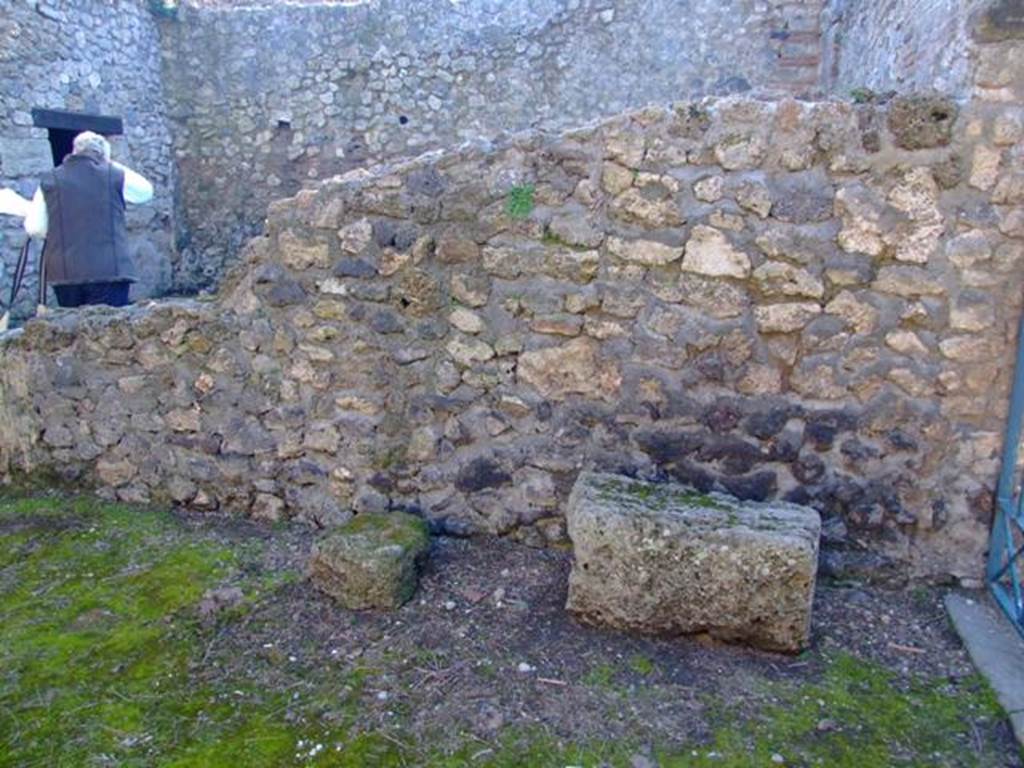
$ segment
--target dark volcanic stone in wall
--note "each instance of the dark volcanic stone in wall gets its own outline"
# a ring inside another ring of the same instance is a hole
[[[947,96],[899,96],[894,99],[889,111],[888,126],[894,137],[897,145],[905,149],[921,149],[947,146],[951,140],[952,130],[957,114],[957,105]]]

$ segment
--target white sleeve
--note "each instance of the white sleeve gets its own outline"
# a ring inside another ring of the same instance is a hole
[[[48,231],[48,216],[44,197],[41,187],[37,189],[28,207],[27,213],[24,219],[24,228],[26,232],[30,237],[45,238]]]
[[[116,164],[124,173],[123,192],[123,196],[126,202],[130,203],[139,204],[147,203],[153,198],[154,192],[152,185],[149,181],[139,174],[126,167]]]

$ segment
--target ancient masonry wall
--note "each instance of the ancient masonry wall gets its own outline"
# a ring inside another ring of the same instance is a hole
[[[0,0],[0,151],[0,187],[12,187],[28,198],[35,192],[40,174],[54,166],[46,129],[34,127],[31,111],[34,107],[118,116],[124,119],[125,135],[113,142],[114,157],[147,176],[154,183],[157,198],[149,205],[130,208],[128,219],[131,241],[141,278],[135,295],[143,296],[167,290],[171,284],[172,218],[174,175],[172,168],[171,141],[163,96],[157,25],[146,5],[138,0]],[[0,285],[5,303],[16,258],[25,238],[18,219],[0,215]],[[35,258],[20,310],[30,309],[35,303]]]
[[[621,0],[553,0],[456,3],[445,0],[376,0],[367,3],[286,5],[274,7],[183,7],[176,21],[164,23],[165,87],[171,103],[180,185],[178,283],[191,289],[215,284],[246,238],[261,232],[266,204],[315,181],[358,166],[532,127],[563,128],[644,105],[711,93],[814,94],[818,92],[821,0],[715,0],[626,2]]]
[[[267,237],[256,238],[215,300],[57,314],[0,340],[0,461],[11,474],[51,470],[112,497],[235,511],[269,521],[290,516],[328,527],[366,509],[414,509],[450,533],[489,531],[540,544],[563,539],[562,503],[581,467],[669,478],[750,498],[784,497],[822,510],[825,571],[844,577],[978,579],[982,571],[1024,266],[1024,172],[1020,152],[1022,85],[1013,47],[994,43],[979,68],[990,97],[963,108],[939,99],[898,98],[886,106],[728,98],[652,108],[555,137],[522,136],[492,147],[472,146],[330,180],[270,207]]]
[[[971,91],[972,57],[970,22],[972,14],[988,3],[984,0],[830,0],[823,21],[825,36],[825,74],[832,92],[845,96],[869,90],[878,93],[935,90],[959,97],[969,96]]]

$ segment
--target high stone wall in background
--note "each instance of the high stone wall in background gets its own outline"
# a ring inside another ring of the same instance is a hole
[[[261,231],[266,204],[320,179],[375,162],[530,128],[563,128],[651,103],[667,103],[688,96],[742,92],[783,95],[819,93],[820,0],[732,0],[649,0],[643,3],[603,0],[482,1],[455,3],[445,0],[380,0],[359,4],[265,4],[260,8],[184,7],[175,21],[163,23],[165,87],[170,98],[180,183],[179,242],[182,246],[178,283],[195,288],[214,285],[247,238]]]

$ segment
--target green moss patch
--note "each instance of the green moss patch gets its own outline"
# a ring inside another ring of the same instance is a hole
[[[893,768],[897,766],[999,766],[1003,761],[992,741],[975,728],[978,721],[995,727],[1004,717],[992,691],[978,675],[959,680],[914,680],[907,684],[881,666],[844,654],[829,658],[821,681],[799,685],[773,684],[767,691],[776,702],[750,723],[737,724],[731,716],[728,701],[715,702],[721,724],[716,733],[714,746],[687,756],[667,756],[664,766],[717,766],[721,768],[772,764],[772,756],[781,756],[786,765],[819,765],[834,768]]]
[[[527,219],[533,211],[535,206],[534,198],[535,194],[535,187],[532,185],[519,185],[511,188],[507,194],[506,203],[506,212],[512,219]]]

